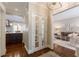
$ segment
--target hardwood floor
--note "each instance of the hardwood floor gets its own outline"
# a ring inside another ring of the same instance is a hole
[[[43,49],[33,53],[29,55],[26,50],[25,51],[24,44],[22,43],[18,43],[16,44],[12,44],[7,46],[7,51],[5,55],[1,57],[37,57],[45,53],[50,51],[54,52],[54,51],[59,55],[63,57],[70,57],[74,56],[75,52],[74,50],[73,52],[73,50],[62,47],[56,44],[54,46],[54,50],[52,50],[48,48]]]
[[[15,44],[11,44],[6,47],[7,49],[7,51],[5,55],[1,57],[36,57],[41,55],[51,50],[48,48],[43,49],[38,51],[34,53],[29,55],[26,50],[25,51],[24,44],[22,43],[19,43]]]
[[[28,56],[30,57],[37,57],[51,50],[52,49],[46,48],[41,50],[40,50],[33,53]]]
[[[22,43],[16,43],[18,44],[13,44],[9,45],[5,48],[7,48],[7,51],[5,55],[3,56],[8,57],[21,57],[28,56],[28,54],[24,47],[24,44]]]

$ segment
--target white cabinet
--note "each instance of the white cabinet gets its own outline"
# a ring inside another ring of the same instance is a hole
[[[47,13],[48,10],[45,4],[42,4],[42,5],[38,3],[38,4],[29,3],[29,9],[28,14],[29,12],[28,17],[29,18],[28,25],[28,31],[29,33],[28,34],[29,38],[28,36],[29,42],[29,54],[39,50],[45,48],[47,44],[47,37],[46,39],[47,35],[46,37],[47,33],[46,35],[47,31],[46,33],[47,29],[47,23],[48,11]]]
[[[34,21],[35,25],[34,23],[35,28],[34,33],[35,37],[34,35],[35,38],[34,39],[34,50],[36,50],[36,51],[45,47],[45,19],[41,16],[35,16]]]

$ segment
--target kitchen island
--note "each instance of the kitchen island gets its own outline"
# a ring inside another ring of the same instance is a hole
[[[13,44],[18,43],[22,43],[23,35],[23,33],[6,33],[6,44]]]

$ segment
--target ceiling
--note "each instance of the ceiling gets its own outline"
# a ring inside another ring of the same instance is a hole
[[[22,16],[26,15],[28,8],[28,2],[3,2],[3,3],[6,8],[7,15],[8,14],[17,15]],[[50,3],[51,2],[48,3],[50,8],[56,9],[61,7],[61,4],[58,2],[54,2]],[[34,2],[31,4],[38,4],[42,5],[43,4],[48,4],[46,3],[41,3],[43,2],[39,3],[34,3]],[[18,10],[19,11],[16,10],[17,8]],[[51,5],[52,5],[52,6],[51,7]]]
[[[6,13],[10,15],[11,14],[12,15],[16,15],[23,16],[27,13],[28,3],[26,2],[3,2],[4,5],[6,9]]]
[[[20,23],[24,23],[24,19],[22,17],[15,15],[6,15],[6,20],[9,20],[11,22]]]

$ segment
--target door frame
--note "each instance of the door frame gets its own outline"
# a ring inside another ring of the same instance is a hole
[[[1,51],[0,52],[0,56],[5,55],[6,51],[6,42],[5,33],[6,35],[5,29],[6,25],[5,27],[5,19],[6,11],[5,7],[1,1],[0,3],[0,8],[2,11],[3,12],[1,16],[3,17],[0,21],[1,21],[1,28],[2,26],[1,30],[1,34],[0,32],[1,36],[0,43],[1,47],[0,45]],[[2,16],[2,15],[3,15],[4,16]]]
[[[33,45],[33,50],[34,52],[39,50],[42,49],[46,48],[47,47],[46,43],[47,45],[47,40],[46,36],[47,38],[46,34],[47,36],[46,30],[47,32],[46,28],[47,29],[46,25],[44,24],[45,28],[44,31],[44,35],[45,39],[44,37],[45,41],[45,46],[42,46],[42,43],[39,41],[43,41],[41,40],[38,41],[40,42],[39,45],[40,43],[39,47],[35,48],[35,17],[39,17],[39,20],[41,17],[41,19],[45,18],[45,23],[47,22],[45,17],[44,17],[41,15],[33,15],[33,18],[34,22],[33,20],[34,30],[33,29],[34,33],[32,34],[34,34],[34,38],[32,44],[33,42],[34,47]]]

